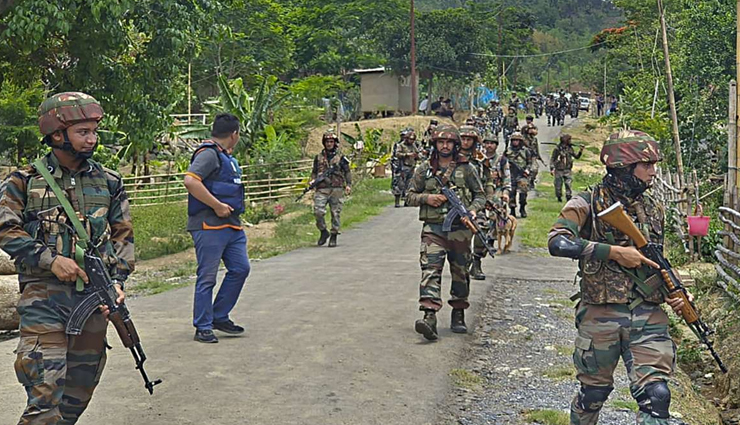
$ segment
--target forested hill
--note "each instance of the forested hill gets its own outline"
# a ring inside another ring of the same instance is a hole
[[[521,12],[526,12],[534,16],[534,29],[544,33],[550,33],[566,45],[582,43],[584,38],[592,36],[605,28],[613,27],[622,17],[622,11],[616,8],[610,0],[490,0],[476,3],[487,3],[494,13],[502,7],[517,9]],[[460,7],[465,7],[473,2],[462,0],[416,0],[417,8],[424,11]]]

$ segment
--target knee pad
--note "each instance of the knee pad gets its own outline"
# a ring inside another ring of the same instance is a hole
[[[576,403],[577,407],[585,412],[599,412],[604,403],[608,398],[613,389],[611,386],[605,387],[585,385],[582,384],[578,394]]]
[[[644,392],[638,397],[636,397],[640,410],[654,417],[664,419],[669,418],[669,409],[671,398],[671,393],[666,382],[663,381],[648,383],[644,388]]]

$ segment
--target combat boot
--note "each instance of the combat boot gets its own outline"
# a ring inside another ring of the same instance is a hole
[[[561,196],[557,196],[557,202],[560,203],[562,202],[562,198]]]
[[[523,218],[527,218],[527,213],[524,205],[523,204],[520,208],[520,217]]]
[[[326,243],[330,236],[330,232],[325,229],[321,231],[320,237],[317,243],[318,246],[322,246]]]
[[[395,208],[399,208],[400,206],[400,195],[395,195]]]
[[[453,309],[451,316],[451,328],[452,332],[457,333],[467,333],[467,327],[464,320],[464,309]]]
[[[336,247],[337,245],[337,235],[336,233],[332,233],[330,237],[328,247]]]
[[[415,328],[416,332],[422,334],[424,338],[430,341],[434,341],[438,339],[437,326],[436,312],[433,310],[425,310],[424,317],[425,318],[417,320],[415,324]]]
[[[481,262],[481,257],[477,255],[474,255],[473,262],[471,266],[470,275],[472,279],[477,280],[485,280],[486,277],[482,271]]]

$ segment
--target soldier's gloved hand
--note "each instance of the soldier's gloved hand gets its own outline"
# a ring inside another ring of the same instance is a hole
[[[678,297],[673,298],[666,298],[666,301],[674,311],[677,315],[682,316],[682,310],[684,306],[684,302],[682,298]],[[694,298],[693,294],[687,291],[686,294],[689,301],[693,302]]]
[[[86,283],[88,283],[88,277],[83,269],[81,269],[75,261],[69,258],[64,257],[58,254],[53,261],[51,267],[51,271],[60,281],[67,282],[72,282],[76,281],[78,276]]]
[[[225,218],[230,216],[233,211],[233,208],[227,204],[223,203],[219,203],[215,209],[214,207],[214,211],[218,217]]]
[[[622,266],[628,268],[636,268],[644,264],[654,268],[658,269],[659,265],[646,257],[633,246],[626,247],[615,245],[610,246],[609,259],[614,260]]]
[[[431,194],[427,196],[426,203],[431,206],[435,208],[439,207],[444,204],[447,200],[446,196],[442,194]]]

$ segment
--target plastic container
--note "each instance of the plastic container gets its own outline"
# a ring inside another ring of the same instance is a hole
[[[688,223],[689,233],[690,236],[707,236],[710,220],[710,216],[703,216],[703,209],[701,205],[698,205],[694,212],[695,216],[687,216]]]

